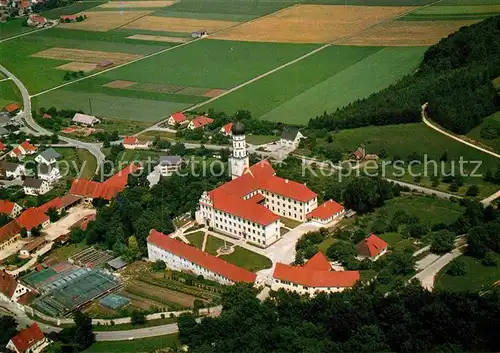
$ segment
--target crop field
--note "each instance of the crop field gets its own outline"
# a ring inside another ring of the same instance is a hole
[[[81,61],[87,63],[99,63],[108,60],[112,61],[115,64],[120,64],[143,57],[141,55],[112,52],[92,51],[88,50],[65,48],[60,48],[54,47],[31,55],[34,57],[50,59],[72,61]]]
[[[385,21],[410,11],[413,7],[386,7],[380,6],[376,7],[364,6],[359,7],[351,6],[295,5],[284,10],[215,34],[212,38],[218,39],[248,41],[267,42],[312,43],[328,43],[352,35],[378,23]]]
[[[214,32],[237,25],[239,22],[215,20],[209,20],[169,17],[149,16],[145,16],[124,26],[124,28],[129,29],[151,30],[156,31],[182,32],[187,33],[203,30],[210,32]]]
[[[267,120],[298,124],[306,124],[309,119],[321,114],[325,111],[331,111],[348,104],[354,100],[365,97],[388,86],[404,75],[416,70],[426,48],[412,47],[390,48],[374,47],[333,46],[285,68],[208,104],[203,109],[213,108],[217,111],[223,111],[227,113],[233,113],[240,109],[250,110],[254,116]]]
[[[500,4],[466,5],[443,5],[439,3],[435,5],[420,9],[402,18],[402,20],[415,20],[419,21],[424,20],[468,20],[481,19],[499,14],[500,14]]]
[[[150,13],[152,11],[124,11],[122,10],[118,11],[84,11],[75,15],[86,15],[88,18],[81,22],[60,23],[58,27],[64,28],[80,30],[104,32],[119,27],[121,27]]]
[[[45,11],[41,12],[41,15],[46,17],[50,19],[59,19],[60,16],[65,15],[72,15],[84,11],[88,9],[93,8],[105,3],[105,1],[84,1],[80,2],[76,2],[68,6],[60,7]]]
[[[144,1],[110,1],[98,6],[97,9],[120,9],[141,8],[157,8],[170,6],[174,4],[174,1],[156,0],[146,0]]]

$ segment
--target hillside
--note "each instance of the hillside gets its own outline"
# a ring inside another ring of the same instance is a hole
[[[311,120],[308,126],[314,129],[326,129],[331,130],[351,128],[372,125],[383,125],[415,122],[420,120],[420,108],[423,103],[429,102],[429,117],[448,129],[460,134],[464,134],[482,122],[483,118],[492,114],[500,108],[500,98],[492,81],[500,75],[500,15],[471,26],[463,28],[432,46],[426,52],[418,70],[413,74],[405,77],[395,84],[388,88],[330,114],[326,113]]]

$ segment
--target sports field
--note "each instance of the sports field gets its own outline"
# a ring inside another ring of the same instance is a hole
[[[331,111],[343,106],[359,98],[365,97],[388,86],[405,74],[411,73],[418,65],[426,48],[412,47],[391,48],[375,47],[365,47],[333,46],[288,67],[240,89],[208,104],[204,109],[213,108],[217,111],[223,111],[227,113],[233,113],[240,109],[245,109],[251,111],[253,116],[272,121],[280,121],[285,123],[306,124],[309,119],[321,114],[325,111]]]

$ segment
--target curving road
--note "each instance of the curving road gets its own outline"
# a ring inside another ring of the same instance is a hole
[[[52,132],[38,125],[32,116],[31,97],[27,89],[21,81],[16,76],[0,64],[0,70],[10,79],[15,83],[22,95],[24,108],[22,113],[20,113],[21,118],[24,118],[27,125],[39,135],[52,135]],[[82,148],[88,150],[93,155],[94,155],[97,161],[96,173],[98,171],[106,156],[101,151],[102,143],[88,143],[62,136],[58,136],[60,140],[78,148]]]

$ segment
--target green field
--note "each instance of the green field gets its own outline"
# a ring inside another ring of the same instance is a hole
[[[44,16],[50,19],[58,19],[62,15],[70,15],[75,14],[79,12],[84,11],[90,8],[98,6],[105,3],[107,1],[83,1],[81,2],[76,2],[68,6],[60,7],[45,11],[41,12],[40,15]]]
[[[166,336],[161,336],[129,340],[125,341],[102,341],[94,343],[91,347],[84,351],[84,353],[128,353],[147,352],[151,352],[168,347],[174,347],[178,345],[178,339],[177,335],[164,335]]]
[[[230,21],[247,21],[279,10],[293,4],[293,2],[279,2],[252,0],[244,1],[201,1],[197,0],[193,1],[181,1],[171,6],[159,10],[154,13],[155,16],[177,17],[197,19],[223,20]]]
[[[256,272],[263,269],[269,268],[273,265],[270,259],[264,256],[238,246],[235,246],[232,254],[221,256],[219,257],[222,259],[253,272]]]
[[[4,23],[0,23],[0,39],[3,39],[11,37],[28,32],[33,31],[33,28],[29,27],[26,27],[22,26],[22,24],[24,20],[23,18],[16,18],[8,21]]]
[[[418,9],[410,14],[400,19],[403,20],[420,20],[424,21],[433,20],[470,20],[481,19],[498,14],[500,13],[500,5],[496,4],[473,5],[469,4],[457,5],[444,5],[441,3],[420,9]]]
[[[500,280],[500,255],[496,254],[497,266],[484,266],[479,259],[464,255],[457,258],[460,259],[466,264],[467,272],[464,276],[452,276],[445,273],[449,265],[443,268],[438,275],[435,282],[436,288],[452,291],[482,291],[490,289],[493,283]]]
[[[211,108],[228,113],[233,113],[239,109],[245,109],[251,111],[254,116],[265,120],[280,121],[287,123],[306,124],[310,118],[346,105],[359,98],[365,97],[390,85],[405,74],[410,73],[417,67],[426,48],[420,47],[397,47],[391,48],[373,47],[334,46],[315,54],[208,104],[205,108]]]
[[[468,137],[484,145],[491,147],[494,151],[500,152],[500,136],[496,138],[492,139],[486,139],[481,136],[481,129],[488,126],[495,128],[500,132],[500,111],[488,117],[483,120],[482,124],[476,127],[467,133],[467,138]]]
[[[22,98],[20,93],[13,81],[8,80],[0,82],[0,109],[6,105],[15,102],[22,105]]]

